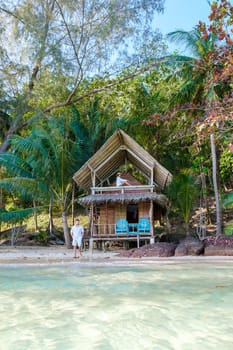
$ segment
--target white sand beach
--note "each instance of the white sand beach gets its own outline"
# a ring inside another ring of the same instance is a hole
[[[189,263],[199,263],[226,262],[233,263],[233,256],[196,256],[168,257],[164,258],[158,257],[128,258],[117,256],[120,252],[119,250],[113,251],[103,251],[94,249],[92,252],[88,250],[84,251],[81,258],[73,259],[73,250],[65,247],[7,247],[0,247],[0,264],[58,264],[71,263],[92,264],[96,265],[101,264],[135,264],[161,264],[166,263],[166,264]]]
[[[95,259],[100,260],[113,258],[118,252],[113,252],[105,253],[101,251],[97,251],[92,254],[88,251],[81,252],[83,256],[75,259],[72,257],[74,256],[73,249],[68,249],[64,246],[48,247],[31,247],[20,246],[16,247],[0,247],[0,264],[17,263],[37,263],[41,264],[43,263],[47,264],[54,263],[59,263],[72,262],[76,263],[89,261],[91,259]]]

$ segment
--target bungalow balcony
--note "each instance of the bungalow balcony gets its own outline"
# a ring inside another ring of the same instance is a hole
[[[150,192],[154,192],[155,185],[132,185],[130,186],[119,186],[91,187],[91,193],[92,195],[107,194],[117,194],[122,193],[120,194],[129,193],[133,193]]]

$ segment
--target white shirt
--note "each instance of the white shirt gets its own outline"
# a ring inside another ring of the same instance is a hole
[[[116,181],[116,186],[120,186],[125,183],[127,182],[127,180],[122,178],[119,176],[117,176]]]
[[[83,226],[79,224],[80,225],[76,225],[72,226],[71,231],[72,235],[73,233],[73,237],[74,239],[81,238],[82,238],[84,231]]]

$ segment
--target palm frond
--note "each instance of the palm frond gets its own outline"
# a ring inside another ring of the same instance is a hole
[[[173,31],[167,35],[168,40],[174,43],[179,44],[185,48],[187,50],[189,50],[193,57],[198,59],[205,56],[208,52],[213,50],[215,45],[218,41],[218,36],[212,32],[208,36],[208,40],[204,39],[202,34],[196,27],[195,29],[189,32],[182,30]]]
[[[197,58],[199,55],[197,43],[200,42],[201,36],[199,31],[195,30],[190,31],[180,30],[176,30],[178,31],[174,31],[167,34],[167,38],[169,41],[173,43],[182,45],[185,49],[190,51],[193,56]]]
[[[18,151],[26,153],[30,153],[35,150],[36,145],[37,145],[34,141],[30,136],[26,138],[23,137],[19,135],[14,135],[10,141],[11,144],[14,151]]]
[[[163,59],[163,65],[169,65],[170,67],[173,66],[181,67],[185,64],[186,65],[190,65],[192,68],[196,60],[195,58],[189,56],[176,54],[172,54],[174,55],[165,56]]]
[[[43,207],[38,207],[34,208],[29,208],[21,209],[13,211],[5,212],[0,212],[0,222],[12,222],[14,223],[21,222],[28,217],[32,215],[35,211],[39,211],[43,209]]]
[[[0,180],[0,188],[3,188],[10,192],[16,193],[16,192],[20,194],[23,197],[30,197],[37,196],[37,198],[41,196],[46,189],[44,187],[44,183],[42,182],[38,182],[36,179],[19,177],[16,177],[12,178],[6,178],[2,180]]]
[[[0,155],[0,165],[4,166],[7,169],[8,173],[12,174],[16,176],[19,176],[31,178],[32,177],[30,165],[16,154],[8,152],[1,154]]]
[[[187,101],[194,101],[196,97],[198,97],[201,93],[203,87],[202,76],[198,73],[196,76],[191,79],[186,79],[182,85],[179,91],[173,94],[170,101],[170,105],[172,106],[177,104],[182,104],[186,102]]]

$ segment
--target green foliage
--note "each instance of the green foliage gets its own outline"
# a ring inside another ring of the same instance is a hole
[[[224,194],[222,202],[223,206],[227,208],[229,207],[229,208],[233,207],[233,192],[226,194]]]
[[[211,166],[216,163],[216,151],[210,153],[210,148],[206,146],[210,139],[210,135],[215,135],[212,150],[216,148],[218,152],[222,147],[228,137],[230,128],[232,128],[232,114],[231,101],[227,102],[230,95],[231,88],[232,74],[230,70],[232,55],[232,41],[227,33],[227,27],[230,30],[232,23],[223,18],[212,6],[210,18],[211,22],[211,26],[200,23],[192,32],[178,31],[169,34],[169,38],[174,42],[184,44],[189,50],[191,54],[190,57],[178,55],[172,55],[167,58],[167,64],[173,65],[174,69],[174,73],[169,80],[173,81],[175,76],[180,79],[181,83],[179,88],[175,90],[171,99],[169,116],[180,121],[174,129],[178,137],[182,135],[185,143],[189,150],[193,163],[190,167],[197,172],[199,167],[200,173],[210,173],[211,169],[215,172],[211,177],[213,185],[210,180],[209,184],[214,187],[215,194],[215,198],[219,198],[216,177],[216,167]],[[220,167],[221,173],[221,180],[232,189],[232,164],[224,151]],[[216,211],[218,227],[217,232],[220,232],[220,215],[218,202],[216,202]],[[228,1],[228,17],[233,9]],[[219,37],[227,39],[223,42]],[[224,2],[220,0],[219,5]]]
[[[6,199],[14,203],[14,208],[25,206],[25,201],[35,201],[42,205],[47,205],[51,201],[56,212],[69,211],[72,176],[101,146],[116,128],[120,127],[127,132],[167,168],[174,174],[179,173],[181,168],[189,168],[197,174],[201,171],[209,175],[211,167],[209,137],[200,138],[198,126],[205,119],[210,100],[223,99],[224,94],[229,93],[231,81],[227,79],[223,82],[212,81],[208,86],[212,73],[211,66],[221,69],[218,60],[209,60],[211,53],[216,49],[224,49],[213,31],[204,37],[199,27],[190,32],[180,31],[171,33],[168,37],[176,43],[183,43],[190,51],[190,57],[176,54],[164,57],[163,64],[156,63],[156,68],[146,73],[135,76],[134,66],[121,70],[129,63],[153,62],[163,51],[160,38],[151,31],[150,22],[154,12],[162,10],[163,1],[106,1],[103,8],[103,1],[94,1],[76,2],[72,0],[65,0],[61,2],[19,0],[16,4],[0,0],[1,40],[9,32],[8,40],[0,51],[2,79],[0,83],[0,141],[7,141],[3,152],[10,144],[10,152],[0,155],[0,163],[2,167],[0,186],[3,190],[2,205],[5,206],[6,192],[10,196]],[[216,132],[216,142],[221,146],[220,171],[221,182],[232,187],[232,154],[223,149],[226,138],[231,140],[232,134],[231,130],[232,124],[229,117],[224,131],[220,121],[220,127]],[[192,199],[192,180],[183,178],[179,180],[175,179],[177,192],[172,204],[182,213],[184,221],[188,223]],[[127,52],[127,41],[130,37],[132,39],[130,47],[132,52]],[[126,56],[122,51],[125,42]],[[110,79],[112,72],[115,79]],[[12,138],[12,133],[18,135]],[[116,58],[115,65],[112,58]],[[129,61],[125,58],[131,56]]]
[[[233,220],[229,222],[228,222],[226,226],[224,228],[224,234],[229,235],[233,235]]]
[[[29,178],[17,177],[13,177],[9,178],[6,178],[2,180],[0,180],[0,187],[17,196],[21,197],[27,200],[31,199],[36,196],[37,196],[38,199],[40,197],[39,193],[43,186],[43,183],[39,182],[34,179]]]
[[[30,178],[32,177],[30,164],[28,164],[25,160],[21,158],[16,154],[9,152],[5,152],[4,154],[0,154],[0,163],[7,171],[9,175],[13,175],[17,176]]]
[[[193,178],[190,174],[185,172],[178,175],[174,177],[174,179],[169,187],[167,192],[172,204],[173,208],[177,208],[178,209],[180,214],[183,218],[185,223],[188,224],[188,223],[190,219],[190,215],[198,192],[197,190],[197,186]]]
[[[35,239],[36,241],[40,243],[47,244],[48,242],[48,235],[46,231],[40,230],[37,234],[36,232]]]
[[[67,99],[73,87],[78,88],[82,79],[87,79],[94,74],[107,75],[132,62],[145,61],[145,57],[139,57],[139,53],[143,54],[147,53],[147,59],[155,56],[158,49],[157,43],[161,39],[152,25],[154,13],[163,11],[164,0],[140,0],[136,2],[131,0],[122,2],[110,0],[106,0],[103,7],[103,0],[90,0],[77,3],[72,0],[63,0],[63,2],[36,0],[33,3],[29,0],[20,0],[15,3],[7,2],[0,0],[0,16],[1,26],[0,39],[4,40],[6,34],[9,40],[5,42],[2,62],[4,75],[4,88],[17,92],[28,89],[34,90],[39,100],[42,91],[42,100],[46,100],[45,90],[49,91],[48,98],[48,104],[58,101]],[[130,50],[127,49],[130,40]],[[36,98],[32,97],[35,103]]]
[[[30,198],[35,203],[40,203],[48,207],[49,203],[53,202],[53,208],[66,215],[71,204],[72,175],[83,165],[104,142],[106,137],[108,136],[105,127],[107,123],[101,122],[101,115],[98,103],[98,99],[94,99],[90,105],[88,111],[81,116],[77,110],[73,108],[73,113],[68,116],[62,116],[52,119],[48,119],[47,125],[43,127],[39,126],[33,128],[30,134],[24,137],[17,135],[11,139],[11,152],[4,153],[0,157],[0,163],[5,169],[10,176],[0,181],[0,187],[11,192],[20,197]],[[108,133],[112,132],[111,127],[108,127]]]
[[[219,163],[220,170],[220,174],[221,180],[225,183],[229,183],[230,186],[233,186],[233,153],[231,152],[230,151],[228,146],[221,154],[220,159],[220,165]]]
[[[25,208],[27,209],[23,209],[14,211],[6,212],[8,211],[1,211],[0,214],[0,222],[11,222],[15,224],[18,223],[20,223],[28,217],[32,215],[34,211],[34,208]],[[37,208],[38,210],[40,209],[38,208]]]

